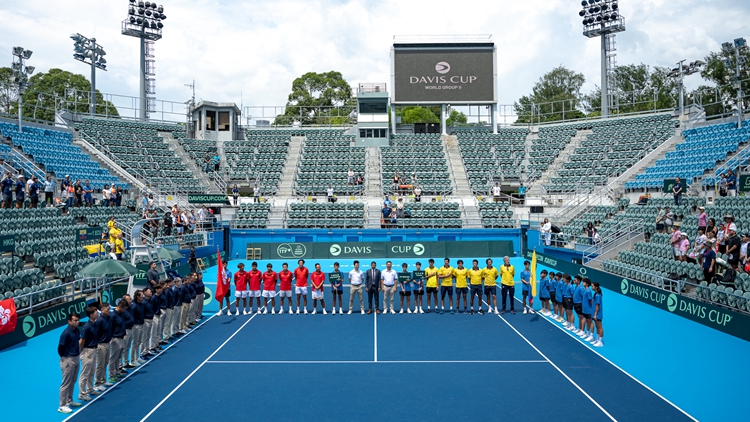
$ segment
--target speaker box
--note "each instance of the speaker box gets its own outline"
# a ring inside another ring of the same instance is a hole
[[[440,133],[440,124],[435,123],[431,123],[427,125],[427,133],[433,134],[437,134]]]
[[[426,134],[427,132],[427,125],[424,123],[415,123],[414,126],[414,133],[417,134]]]
[[[531,206],[530,209],[530,213],[544,213],[544,207],[542,206]]]

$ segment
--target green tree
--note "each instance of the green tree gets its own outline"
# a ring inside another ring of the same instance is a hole
[[[397,108],[397,115],[401,116],[401,123],[404,124],[427,123],[440,123],[441,106],[435,106],[424,107],[420,106],[406,106]],[[454,109],[453,108],[450,112],[446,121],[447,126],[450,126],[467,123],[467,117],[464,113]]]
[[[462,112],[452,109],[450,112],[448,117],[446,121],[446,125],[449,126],[463,125],[467,124],[467,116]]]
[[[714,88],[717,92],[712,95],[708,93],[709,87],[700,87],[704,90],[693,93],[702,97],[702,102],[707,115],[721,114],[731,112],[737,97],[737,89],[731,81],[736,75],[736,68],[734,67],[736,58],[734,53],[721,50],[717,52],[710,52],[705,58],[706,65],[701,72],[701,76],[706,80],[714,83]],[[741,88],[744,94],[750,92],[750,79],[747,78],[747,66],[745,72],[742,76]],[[743,110],[750,108],[750,98],[745,94],[742,101]],[[750,50],[746,50],[739,53],[740,57],[745,57],[745,61],[750,65]],[[729,59],[732,66],[727,67],[724,62]]]
[[[356,104],[351,95],[351,88],[340,72],[331,71],[323,73],[309,72],[295,79],[292,84],[292,91],[289,95],[284,114],[277,116],[276,123],[286,125],[297,123],[304,125],[318,124],[322,125],[331,124],[337,125],[351,123],[352,112],[356,110]]]
[[[2,67],[0,70],[0,111],[6,113],[10,113],[14,102],[17,102],[18,88],[14,80],[12,69],[8,67]]]
[[[532,121],[554,121],[566,119],[583,118],[584,114],[579,108],[581,99],[580,90],[585,81],[584,75],[568,69],[564,66],[560,65],[544,75],[534,84],[531,94],[520,98],[514,105],[518,118],[517,123],[528,123]]]
[[[41,72],[34,75],[29,79],[29,86],[22,95],[23,109],[23,114],[30,117],[35,116],[36,119],[54,121],[54,114],[56,109],[60,109],[61,106],[70,111],[83,114],[89,113],[88,103],[91,86],[89,81],[85,76],[54,68],[45,73]],[[95,94],[96,108],[96,114],[107,115],[111,117],[120,117],[116,108],[110,101],[105,101],[98,89]],[[13,104],[13,113],[17,113],[17,104]]]
[[[642,63],[637,65],[626,65],[615,68],[614,86],[610,87],[610,93],[614,95],[617,100],[615,106],[610,112],[615,113],[631,113],[647,111],[655,109],[666,109],[676,107],[676,98],[679,93],[677,82],[672,78],[667,77],[670,69],[662,67],[650,67]],[[601,104],[601,89],[597,86],[592,92],[582,98],[583,109],[591,116],[596,116],[600,114]]]

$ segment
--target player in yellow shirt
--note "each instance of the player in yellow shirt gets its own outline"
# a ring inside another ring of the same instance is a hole
[[[453,276],[456,281],[456,308],[458,313],[462,313],[460,306],[461,297],[463,296],[464,313],[468,312],[467,301],[468,288],[467,281],[468,269],[463,267],[463,260],[458,259],[457,263],[457,267],[453,271]]]
[[[117,259],[118,260],[123,260],[123,255],[125,251],[124,243],[122,237],[122,233],[119,233],[117,239],[116,239],[112,249],[114,252]]]
[[[486,261],[486,266],[484,269],[484,291],[486,298],[487,296],[488,313],[493,313],[493,304],[494,306],[494,312],[498,313],[497,307],[496,290],[496,281],[499,275],[498,269],[492,266],[492,260],[488,258]]]
[[[454,269],[450,265],[450,261],[447,257],[444,260],[444,266],[438,270],[438,278],[441,284],[440,288],[441,296],[441,307],[440,314],[444,314],[444,301],[446,293],[448,294],[450,302],[450,313],[453,314],[454,313],[453,306],[453,273]]]
[[[470,314],[474,314],[474,299],[476,295],[477,299],[479,309],[478,313],[483,315],[482,306],[482,283],[484,276],[484,270],[478,267],[478,260],[474,259],[472,262],[473,266],[468,271],[468,275],[470,283]]]
[[[438,282],[437,278],[438,274],[438,269],[434,265],[434,259],[429,259],[428,266],[425,270],[425,277],[427,281],[425,283],[427,295],[427,313],[431,312],[430,307],[430,303],[431,297],[434,297],[434,308],[437,313],[438,307],[438,301],[437,296]]]
[[[119,237],[117,236],[123,232],[119,229],[117,223],[113,221],[112,222],[112,226],[108,228],[109,240],[110,245],[114,245],[116,240]]]
[[[508,256],[504,256],[504,265],[502,266],[500,271],[501,275],[501,281],[502,287],[501,291],[502,295],[501,300],[502,305],[501,308],[501,314],[505,314],[506,304],[506,297],[510,294],[510,310],[511,314],[515,314],[514,305],[515,282],[514,278],[515,274],[514,266],[510,264],[510,260]]]

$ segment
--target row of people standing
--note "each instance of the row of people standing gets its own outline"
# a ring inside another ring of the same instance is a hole
[[[172,340],[187,333],[202,317],[204,287],[201,274],[192,273],[183,282],[179,277],[161,282],[151,280],[147,288],[135,291],[133,295],[124,295],[113,310],[108,302],[88,307],[86,311],[87,322],[79,329],[79,316],[72,312],[67,318],[68,325],[61,335],[57,348],[62,372],[58,413],[72,413],[72,407],[80,407],[82,402],[90,401],[92,396],[98,395],[127,375],[128,370],[138,367],[157,354]],[[73,391],[77,378],[79,390],[78,401],[73,401]]]

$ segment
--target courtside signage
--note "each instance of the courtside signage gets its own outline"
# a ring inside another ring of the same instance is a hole
[[[210,195],[206,194],[202,195],[194,194],[188,194],[188,203],[196,203],[200,204],[213,203],[220,203],[222,204],[226,202],[227,197],[226,195],[216,194]]]
[[[750,316],[726,309],[687,297],[640,282],[602,271],[554,258],[537,252],[537,262],[553,269],[567,273],[573,276],[579,274],[599,283],[606,289],[638,300],[669,312],[743,339],[750,341]],[[531,259],[533,251],[527,250],[525,254],[527,259]]]
[[[15,243],[14,236],[10,235],[2,235],[4,236],[0,236],[0,252],[4,252],[13,251],[15,247]]]
[[[247,243],[246,248],[261,249],[261,256],[271,259],[371,259],[386,258],[395,259],[418,258],[442,258],[446,256],[457,257],[500,257],[506,255],[513,256],[513,243],[509,241],[496,241],[492,242],[482,241],[450,241],[448,242],[339,242],[291,243]]]
[[[739,185],[738,189],[742,192],[746,192],[750,191],[750,175],[740,175],[739,178]]]
[[[80,298],[75,300],[41,310],[19,318],[19,322],[13,332],[0,336],[0,350],[9,347],[45,333],[62,326],[66,324],[68,315],[72,313],[83,314],[86,308],[86,302],[85,298]]]

